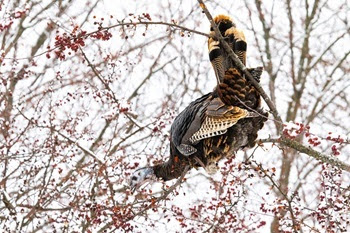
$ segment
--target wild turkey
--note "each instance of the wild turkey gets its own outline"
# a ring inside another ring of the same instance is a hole
[[[180,177],[186,165],[197,168],[202,167],[211,175],[217,171],[217,162],[222,158],[232,156],[237,150],[254,146],[257,136],[258,131],[262,128],[267,118],[267,114],[260,107],[260,97],[255,89],[235,68],[231,68],[225,73],[222,84],[218,85],[215,90],[201,97],[189,104],[175,119],[171,127],[170,150],[170,157],[167,162],[150,167],[141,168],[135,171],[131,178],[130,183],[132,190],[135,190],[145,182],[160,178],[165,181]],[[253,75],[261,75],[261,68],[252,69]],[[227,84],[233,85],[234,89],[230,88]]]
[[[202,166],[210,175],[217,171],[217,162],[222,158],[232,156],[237,150],[254,146],[257,136],[258,131],[262,128],[267,118],[267,113],[260,108],[260,95],[249,81],[247,81],[229,60],[221,48],[214,48],[218,43],[209,38],[209,55],[213,65],[217,77],[218,83],[214,91],[207,94],[190,103],[175,119],[171,127],[170,150],[170,156],[167,162],[153,166],[141,168],[135,171],[131,178],[130,183],[131,189],[134,190],[147,181],[161,179],[165,181],[180,177],[186,165],[197,168]],[[259,67],[250,70],[255,79],[259,81],[263,69]],[[237,48],[235,52],[241,51],[240,59],[245,62],[245,50],[238,46],[232,46]],[[219,26],[219,29],[227,31],[226,24],[222,24],[220,20],[216,22]],[[222,67],[227,70],[222,74],[219,62],[215,59],[219,57],[223,63]],[[227,18],[221,16],[218,18],[226,20]],[[231,41],[237,41],[236,37]],[[213,52],[218,55],[214,57]]]

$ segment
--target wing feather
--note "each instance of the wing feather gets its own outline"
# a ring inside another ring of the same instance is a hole
[[[233,108],[228,112],[227,112],[220,116],[216,113],[215,116],[210,116],[207,112],[207,114],[199,130],[194,133],[188,140],[193,144],[194,144],[203,139],[215,136],[221,135],[227,132],[227,129],[231,127],[236,124],[239,120],[248,116],[248,111],[244,109],[242,109],[238,107],[235,107],[229,106]]]

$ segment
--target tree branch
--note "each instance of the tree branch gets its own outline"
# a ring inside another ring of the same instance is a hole
[[[71,40],[76,39],[83,38],[85,39],[94,34],[98,32],[104,31],[108,31],[110,29],[118,27],[127,26],[146,25],[146,26],[151,25],[161,25],[179,29],[196,34],[208,37],[210,37],[210,35],[199,31],[182,26],[178,25],[174,23],[169,23],[160,21],[158,22],[152,22],[140,21],[138,22],[120,23],[110,26],[106,27],[102,27],[97,30],[88,33],[84,35],[79,35],[75,38],[71,38]],[[60,46],[55,46],[50,49],[48,49],[38,54],[32,56],[17,58],[10,58],[4,57],[3,60],[16,60],[16,61],[20,60],[33,59],[33,58],[41,56],[49,52],[51,52],[58,48]]]
[[[350,172],[350,165],[341,161],[334,157],[329,156],[322,153],[314,150],[309,147],[307,147],[296,141],[283,137],[282,138],[272,139],[267,139],[261,140],[261,142],[266,143],[277,143],[284,146],[289,146],[287,147],[292,148],[299,152],[304,153],[324,163],[328,163],[340,169],[345,171]]]

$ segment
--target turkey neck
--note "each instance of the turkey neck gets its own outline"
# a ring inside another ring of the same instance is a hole
[[[162,179],[165,181],[177,178],[181,176],[187,164],[188,165],[189,165],[189,161],[187,157],[183,156],[176,148],[172,142],[171,141],[170,150],[170,156],[167,162],[166,162],[153,166],[154,173],[157,177]]]

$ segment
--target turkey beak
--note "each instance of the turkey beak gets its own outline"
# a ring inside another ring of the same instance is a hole
[[[130,183],[130,189],[132,194],[144,184],[150,182],[150,180],[148,179],[146,179],[140,182],[135,183],[133,182]]]
[[[130,186],[131,194],[133,194],[137,188],[137,185],[135,184],[131,184]]]

